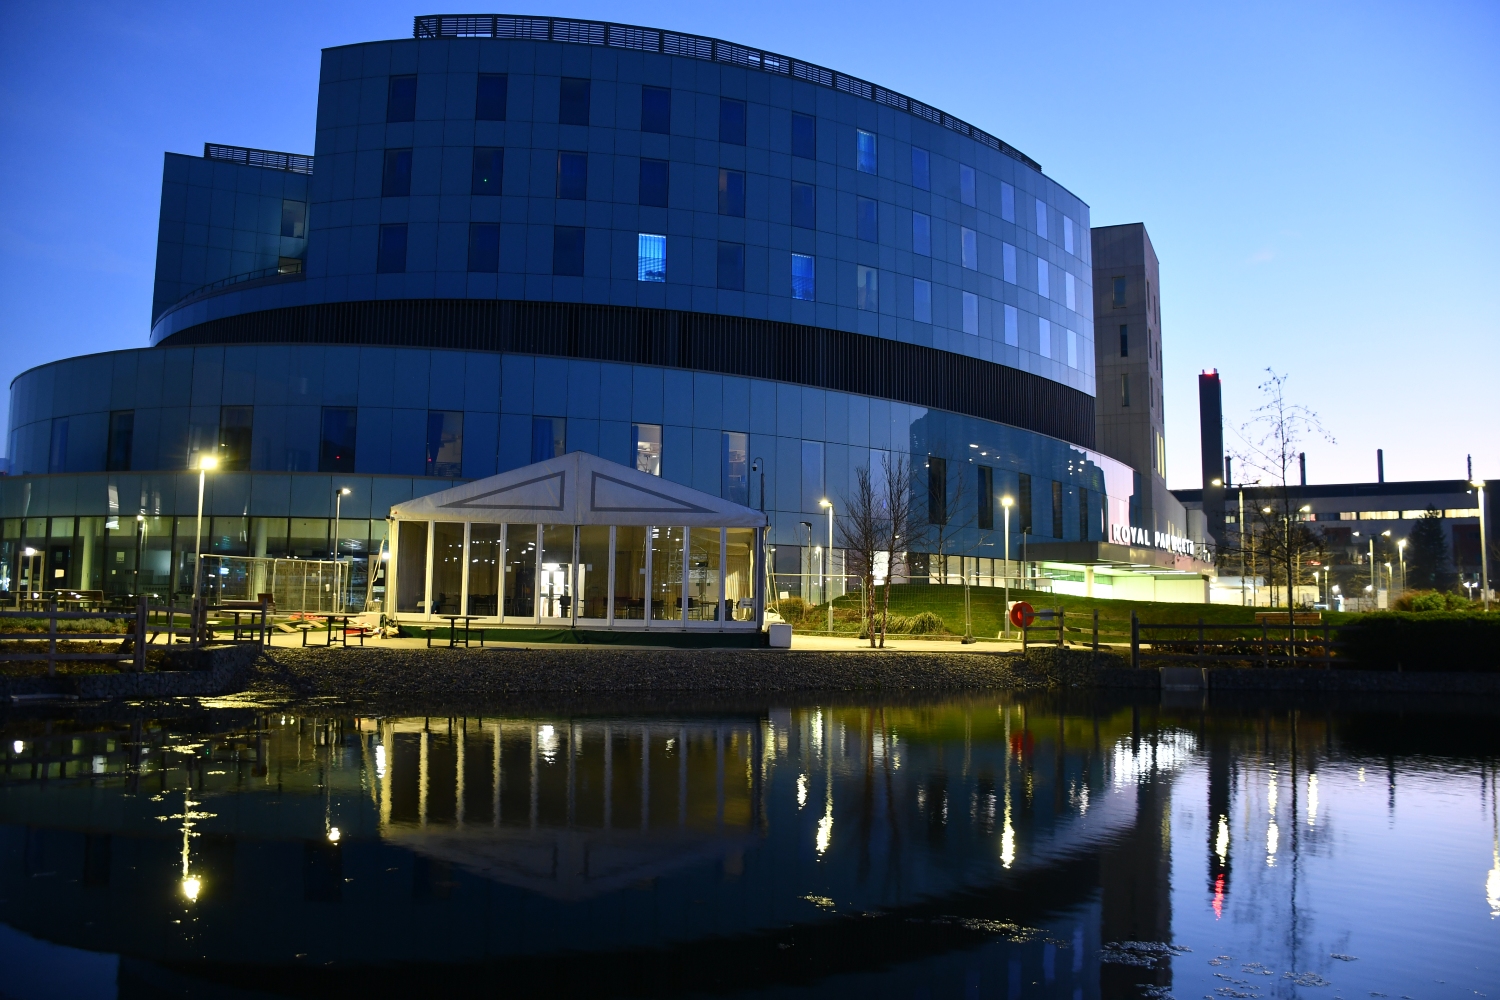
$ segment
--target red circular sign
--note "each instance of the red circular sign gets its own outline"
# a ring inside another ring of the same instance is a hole
[[[1032,625],[1036,617],[1033,607],[1028,602],[1018,601],[1012,607],[1010,613],[1011,623],[1018,628],[1026,628]]]

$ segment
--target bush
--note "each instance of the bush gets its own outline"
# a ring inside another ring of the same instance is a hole
[[[1456,611],[1473,611],[1477,609],[1474,603],[1462,595],[1432,590],[1408,592],[1396,601],[1395,610],[1410,612]]]
[[[62,619],[58,621],[58,633],[123,633],[128,630],[125,621],[114,619],[97,618],[95,619]],[[10,618],[0,620],[0,632],[49,633],[49,620],[45,618]]]
[[[1361,615],[1359,621],[1339,628],[1336,637],[1345,644],[1338,654],[1340,665],[1355,669],[1433,672],[1500,672],[1500,615],[1449,611],[1379,612]]]
[[[925,611],[912,616],[890,615],[885,630],[889,635],[912,635],[943,634],[948,631],[942,618],[933,612]],[[877,633],[880,631],[881,616],[877,615],[872,618],[870,630]]]

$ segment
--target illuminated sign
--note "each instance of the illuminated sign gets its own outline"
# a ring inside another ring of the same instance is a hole
[[[1178,555],[1195,556],[1197,547],[1192,539],[1166,532],[1156,531],[1123,524],[1110,524],[1110,540],[1113,544],[1144,546],[1168,551]]]

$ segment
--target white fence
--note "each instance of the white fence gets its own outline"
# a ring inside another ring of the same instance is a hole
[[[256,601],[260,594],[271,594],[277,612],[303,612],[333,614],[357,613],[365,610],[366,586],[352,577],[362,574],[364,561],[328,560],[205,555],[203,559],[203,596],[210,607],[229,601]]]

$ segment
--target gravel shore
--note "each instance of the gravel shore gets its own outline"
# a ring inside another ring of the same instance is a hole
[[[797,692],[948,692],[996,689],[1029,690],[1093,685],[1089,654],[1075,651],[1034,650],[1029,654],[950,653],[895,650],[877,652],[587,648],[458,650],[438,649],[272,649],[259,662],[249,685],[255,691],[356,700],[399,698],[485,698],[544,693],[569,694],[783,694]]]

